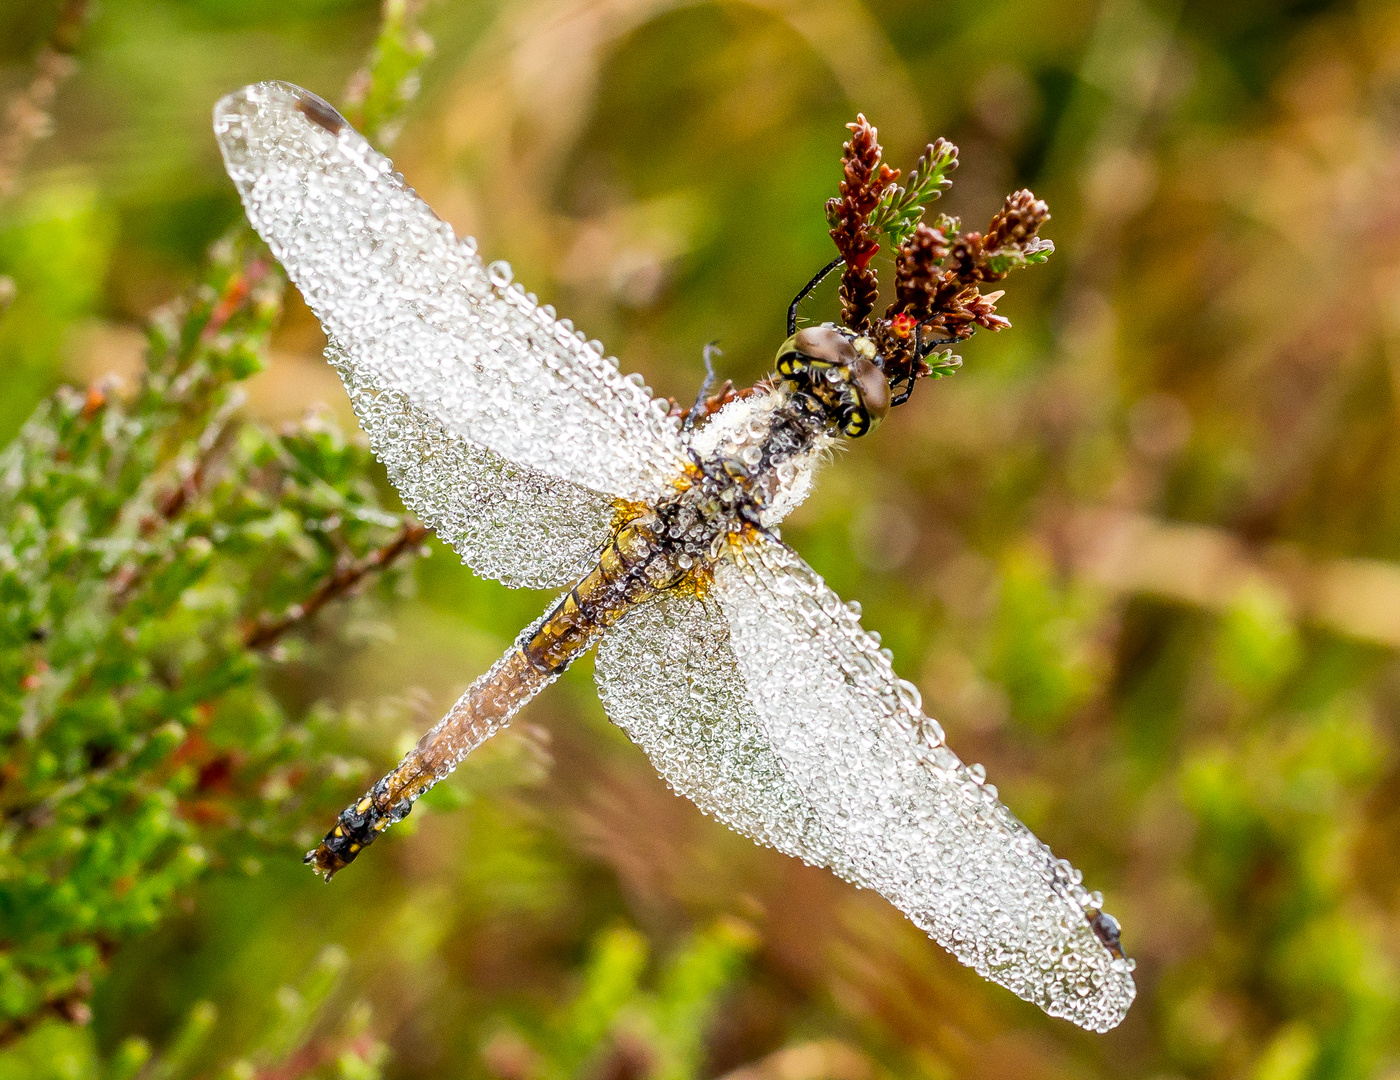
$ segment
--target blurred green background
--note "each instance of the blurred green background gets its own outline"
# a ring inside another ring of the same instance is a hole
[[[881,900],[735,836],[669,792],[639,751],[605,721],[583,661],[332,887],[309,875],[294,844],[268,845],[256,861],[215,866],[154,931],[117,947],[93,993],[87,1046],[110,1056],[133,1035],[166,1047],[213,1002],[221,1019],[199,1059],[208,1076],[302,997],[278,988],[343,973],[328,1009],[361,1007],[389,1078],[719,1077],[761,1080],[1121,1077],[1400,1078],[1400,213],[1400,6],[1375,0],[1042,0],[669,2],[665,0],[434,0],[419,21],[436,46],[392,152],[399,168],[441,215],[667,394],[689,400],[702,375],[701,344],[720,340],[723,374],[744,385],[768,370],[789,298],[831,254],[821,204],[835,191],[844,123],[864,111],[898,166],[940,134],[963,149],[944,209],[976,227],[1019,185],[1049,200],[1056,257],[1008,282],[1011,331],[970,341],[958,377],[920,388],[877,434],[842,454],[783,532],[887,643],[964,760],[984,762],[1009,806],[1103,893],[1138,964],[1139,998],[1121,1029],[1096,1037],[1049,1018],[961,967]],[[0,269],[17,288],[0,322],[0,434],[5,440],[58,382],[135,375],[147,314],[194,282],[205,248],[241,215],[209,130],[212,102],[250,80],[286,78],[336,101],[374,39],[381,11],[364,0],[105,0],[92,14],[52,108],[52,134],[37,143],[0,201]],[[549,600],[476,579],[439,545],[380,631],[282,672],[279,695],[355,707],[362,755],[386,768]],[[354,427],[313,318],[291,295],[266,370],[250,383],[249,411],[276,424],[322,401]],[[59,6],[11,1],[0,8],[0,90],[6,100],[30,84]],[[73,1041],[44,1027],[0,1057],[4,1076],[95,1076]],[[351,1064],[322,1061],[225,1073],[245,1080],[353,1074]],[[830,288],[809,309],[835,315]]]

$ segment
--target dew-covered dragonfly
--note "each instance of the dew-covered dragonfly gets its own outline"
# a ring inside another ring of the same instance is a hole
[[[1117,1026],[1135,996],[1132,968],[1099,897],[1001,804],[980,767],[964,765],[859,617],[777,534],[776,527],[808,494],[818,467],[841,440],[870,432],[891,406],[891,383],[874,340],[842,325],[790,326],[772,378],[707,416],[681,415],[519,284],[502,261],[484,265],[473,238],[458,238],[326,101],[287,83],[267,82],[237,91],[217,103],[213,126],[249,218],[325,327],[328,358],[344,381],[361,423],[404,501],[477,572],[513,586],[566,589],[396,767],[347,810],[307,860],[329,879],[588,648],[597,645],[596,682],[607,715],[643,749],[671,787],[734,830],[883,895],[962,962],[1048,1012],[1098,1032]]]

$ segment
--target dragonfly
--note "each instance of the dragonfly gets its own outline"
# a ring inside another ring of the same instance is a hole
[[[214,108],[215,135],[248,217],[324,326],[327,358],[342,378],[363,429],[405,503],[477,573],[515,587],[560,587],[562,594],[389,773],[344,811],[307,861],[328,881],[582,654],[596,646],[595,681],[606,715],[639,745],[672,788],[731,829],[882,895],[964,964],[1056,1017],[1099,1032],[1119,1025],[1134,997],[1133,962],[1122,954],[1118,925],[1095,892],[1003,805],[981,766],[965,766],[861,619],[779,535],[778,526],[808,495],[820,466],[844,440],[867,436],[897,401],[876,340],[835,322],[796,329],[796,300],[773,377],[712,411],[678,412],[520,284],[505,262],[484,263],[473,238],[458,238],[379,153],[323,99],[291,84],[267,81],[231,93]]]

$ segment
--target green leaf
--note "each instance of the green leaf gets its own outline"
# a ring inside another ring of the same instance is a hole
[[[940,197],[943,190],[952,185],[947,175],[957,167],[957,147],[940,139],[920,157],[905,186],[893,185],[886,189],[870,218],[870,228],[884,236],[888,250],[897,249],[912,233],[923,217],[926,205]]]

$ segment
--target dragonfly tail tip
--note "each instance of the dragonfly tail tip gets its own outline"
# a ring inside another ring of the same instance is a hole
[[[312,867],[312,871],[329,883],[336,872],[349,864],[344,860],[339,858],[323,843],[304,855],[303,862]]]

